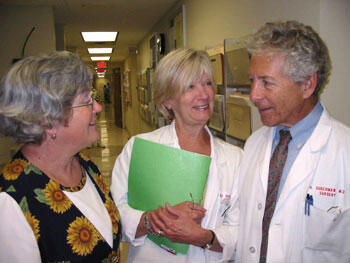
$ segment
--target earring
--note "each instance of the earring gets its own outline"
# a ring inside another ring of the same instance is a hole
[[[172,109],[171,108],[167,109],[169,108],[166,108],[168,112],[168,122],[171,123],[171,122],[174,118],[174,113]]]
[[[55,133],[50,136],[52,140],[55,140],[56,138],[56,133]]]

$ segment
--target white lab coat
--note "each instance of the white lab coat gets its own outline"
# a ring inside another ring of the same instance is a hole
[[[314,131],[301,150],[291,168],[275,208],[269,231],[267,263],[328,262],[350,262],[350,128],[329,116],[325,109]],[[245,146],[245,151],[240,172],[240,223],[236,262],[254,263],[259,261],[263,216],[266,196],[269,166],[274,128],[262,127],[249,138]],[[307,193],[313,196],[313,204],[310,208],[310,215],[305,215],[305,200]]]
[[[187,255],[178,254],[173,255],[152,243],[150,240],[145,238],[145,236],[135,239],[136,230],[143,212],[138,210],[133,209],[127,204],[128,181],[129,166],[134,137],[130,139],[117,159],[113,170],[112,179],[111,192],[120,213],[123,232],[123,239],[130,243],[129,250],[128,262],[143,262],[179,263],[192,262],[196,263],[207,262],[226,262],[232,259],[237,235],[238,214],[230,209],[237,200],[237,185],[238,181],[236,176],[242,155],[242,150],[219,139],[213,137],[206,126],[206,129],[210,135],[211,149],[211,162],[209,174],[207,182],[204,206],[207,210],[206,215],[202,221],[202,227],[208,229],[213,229],[219,242],[223,248],[223,253],[214,252],[190,245]],[[174,121],[172,124],[161,128],[152,132],[138,135],[137,137],[174,147],[179,148]],[[225,214],[224,211],[229,208]]]

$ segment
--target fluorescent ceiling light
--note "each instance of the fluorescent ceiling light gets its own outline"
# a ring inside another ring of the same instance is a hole
[[[110,59],[110,56],[97,56],[95,57],[91,57],[91,60],[94,61],[105,61]]]
[[[88,48],[88,52],[91,54],[107,54],[112,53],[113,48]]]
[[[89,42],[94,42],[111,41],[115,41],[117,36],[118,32],[81,32],[81,33],[83,37],[84,41]]]

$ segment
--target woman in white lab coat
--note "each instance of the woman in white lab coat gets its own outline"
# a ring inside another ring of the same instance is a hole
[[[174,119],[171,124],[149,133],[141,134],[137,136],[141,138],[169,146],[209,156],[212,158],[204,198],[204,209],[197,205],[193,211],[192,203],[186,202],[173,206],[161,207],[156,210],[148,211],[135,210],[129,206],[127,197],[128,189],[128,178],[130,159],[134,141],[134,137],[130,139],[117,159],[113,170],[111,191],[120,212],[123,229],[123,238],[130,243],[129,250],[128,262],[197,262],[226,262],[232,259],[234,251],[235,239],[237,229],[233,222],[237,222],[237,215],[232,212],[230,208],[236,200],[236,174],[241,158],[241,149],[213,137],[206,125],[213,111],[214,103],[215,85],[210,60],[206,52],[189,49],[182,49],[171,52],[161,60],[156,70],[153,83],[155,101],[159,109],[166,117],[170,116]],[[159,247],[146,238],[150,234],[159,234],[168,238],[172,241],[190,244],[189,249],[186,255],[180,254],[174,255]]]

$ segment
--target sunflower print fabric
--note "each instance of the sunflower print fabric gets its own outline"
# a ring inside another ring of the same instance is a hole
[[[58,184],[52,180],[50,180],[43,191],[45,195],[46,200],[47,200],[50,207],[55,213],[59,213],[61,214],[65,212],[70,208],[72,204],[71,202],[66,196],[61,189],[59,184]]]
[[[24,215],[28,223],[32,229],[36,239],[37,241],[40,236],[39,232],[40,232],[39,226],[39,222],[34,216],[33,217],[29,211],[25,212],[24,211]]]
[[[10,162],[5,166],[3,171],[3,175],[6,181],[7,180],[12,181],[17,179],[21,173],[25,170],[28,165],[28,162],[22,159],[14,159],[14,160]]]
[[[17,201],[29,225],[32,229],[39,246],[42,262],[100,262],[107,263],[120,261],[119,245],[121,237],[121,231],[120,216],[118,211],[110,194],[109,189],[96,166],[88,157],[78,153],[76,157],[82,167],[87,173],[82,173],[83,176],[79,185],[71,188],[64,187],[49,178],[39,169],[30,163],[19,151],[13,158],[4,168],[0,177],[0,191],[4,191]],[[112,223],[113,239],[113,248],[111,248],[94,226],[76,207],[65,194],[64,191],[80,191],[84,186],[86,182],[86,174],[89,176],[101,198],[110,217]]]
[[[76,253],[82,256],[86,256],[86,255],[91,253],[99,240],[103,238],[100,235],[89,221],[84,217],[79,217],[69,225],[67,232],[68,233],[67,238],[68,243],[72,246],[72,250]]]

